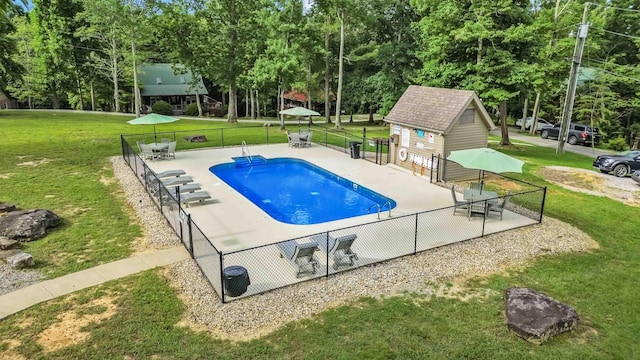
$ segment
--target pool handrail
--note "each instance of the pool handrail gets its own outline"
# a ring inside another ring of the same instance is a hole
[[[253,162],[252,161],[252,156],[247,145],[245,141],[243,139],[241,147],[242,151],[242,156],[245,157],[249,160],[249,163]],[[246,148],[246,152],[245,154],[245,150]]]

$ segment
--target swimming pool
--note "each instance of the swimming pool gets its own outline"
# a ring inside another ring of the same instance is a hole
[[[393,209],[396,205],[395,201],[303,160],[292,158],[280,158],[266,159],[254,156],[251,164],[241,160],[235,162],[216,165],[209,168],[211,172],[248,199],[274,219],[288,224],[315,224],[343,219],[378,212],[378,204],[382,211]]]

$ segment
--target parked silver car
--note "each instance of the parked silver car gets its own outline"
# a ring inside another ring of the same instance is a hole
[[[541,131],[542,128],[546,126],[550,126],[554,125],[550,123],[544,119],[540,118],[538,118],[536,129],[537,132]],[[525,123],[525,130],[529,130],[532,125],[533,121],[532,117],[527,117]],[[518,119],[516,122],[516,127],[521,128],[522,126],[522,119]]]
[[[639,186],[640,184],[640,170],[637,170],[633,172],[631,178],[638,183]]]

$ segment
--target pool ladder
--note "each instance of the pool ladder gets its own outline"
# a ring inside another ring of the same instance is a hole
[[[380,220],[381,208],[386,205],[390,206],[388,208],[388,217],[391,217],[391,205],[390,201],[388,201],[381,205],[377,203],[372,205],[368,210],[368,212],[373,208],[377,206],[377,219]]]
[[[242,156],[247,158],[250,164],[253,161],[252,156],[245,141],[243,139],[242,144]]]

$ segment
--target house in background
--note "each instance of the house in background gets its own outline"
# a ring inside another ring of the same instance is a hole
[[[208,92],[204,86],[202,79],[197,80],[196,85],[192,84],[193,77],[192,73],[180,65],[174,65],[166,63],[160,63],[158,64],[145,64],[138,67],[141,97],[143,108],[146,112],[151,112],[151,108],[154,103],[161,100],[168,102],[171,106],[174,115],[179,115],[184,114],[187,106],[192,103],[196,103],[196,96],[200,96],[201,104],[205,113],[220,109],[222,104],[218,101],[207,96]],[[174,67],[178,69],[177,73],[174,71]]]
[[[416,170],[416,168],[434,170],[437,174],[437,179],[447,181],[470,179],[478,176],[478,171],[464,168],[456,163],[444,160],[452,151],[486,147],[488,143],[488,132],[495,128],[494,124],[479,98],[474,91],[427,87],[410,85],[383,121],[390,123],[391,141],[389,151],[391,155],[391,162],[404,168]],[[440,156],[440,163],[432,162],[433,155]]]
[[[18,100],[10,95],[6,92],[4,90],[0,89],[0,109],[15,109],[19,108],[18,101]]]

